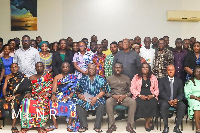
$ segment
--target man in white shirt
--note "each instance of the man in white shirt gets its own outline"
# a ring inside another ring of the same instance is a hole
[[[32,47],[30,47],[30,42],[31,44],[30,37],[28,35],[24,35],[22,38],[22,48],[19,49],[15,52],[14,59],[13,63],[17,63],[20,68],[20,70],[19,71],[23,73],[28,77],[29,77],[37,73],[35,69],[35,64],[40,61],[40,56],[38,50]]]
[[[144,45],[140,50],[140,56],[144,58],[146,61],[151,67],[152,68],[154,56],[155,50],[150,47],[151,42],[151,38],[149,37],[145,37],[144,40]]]

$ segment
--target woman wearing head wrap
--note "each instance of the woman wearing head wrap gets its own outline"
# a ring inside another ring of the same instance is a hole
[[[39,47],[41,50],[40,55],[40,59],[43,64],[44,64],[45,70],[44,71],[49,73],[52,72],[52,55],[54,54],[50,53],[49,54],[48,47],[48,43],[44,41],[43,41],[39,43]]]

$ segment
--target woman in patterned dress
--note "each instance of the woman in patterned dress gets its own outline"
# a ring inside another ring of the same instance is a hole
[[[87,44],[86,46],[85,42],[82,41],[80,42],[79,43],[80,52],[74,54],[73,61],[75,70],[75,74],[79,80],[83,75],[87,75],[88,71],[87,72],[88,64],[91,63],[92,63],[92,55],[88,52],[86,51],[87,47]]]
[[[42,63],[43,63],[45,68],[44,71],[50,73],[52,72],[52,56],[53,54],[48,52],[48,43],[44,41],[42,41],[41,43],[40,41],[39,47],[41,50],[40,55],[40,59]]]

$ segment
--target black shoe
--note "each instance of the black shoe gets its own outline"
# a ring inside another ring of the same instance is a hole
[[[179,128],[175,126],[173,130],[173,132],[180,133],[182,133],[180,129]]]
[[[115,118],[116,121],[119,120],[125,119],[125,115],[124,114],[122,115],[117,115],[119,116]]]
[[[162,133],[168,133],[169,131],[169,127],[164,127],[164,129]]]
[[[173,112],[171,112],[168,114],[168,118],[174,117],[173,116]]]
[[[149,128],[152,130],[154,130],[154,126],[153,125]]]
[[[145,127],[145,130],[149,132],[151,131],[151,128],[149,128],[149,129]]]

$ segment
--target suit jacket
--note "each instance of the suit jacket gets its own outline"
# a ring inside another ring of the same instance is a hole
[[[164,100],[168,102],[170,99],[171,92],[170,83],[168,76],[165,77],[160,79],[159,82],[159,101],[160,101]],[[176,77],[174,77],[173,88],[173,99],[182,100],[184,95],[183,93],[183,89],[182,80]]]
[[[53,75],[54,77],[62,72],[61,67],[62,63],[63,63],[62,59],[60,55],[60,52],[58,51],[53,53],[52,62]],[[70,65],[70,72],[71,74],[74,70],[73,61],[72,63],[73,59],[73,55],[72,51],[66,51],[65,56],[64,62],[68,62]]]

